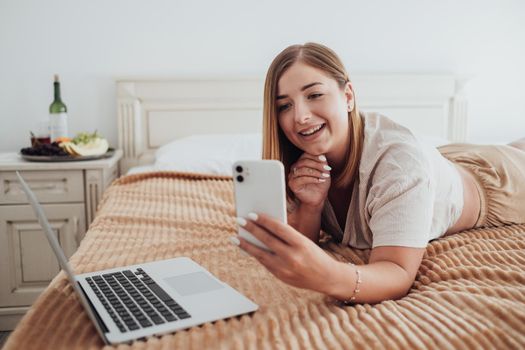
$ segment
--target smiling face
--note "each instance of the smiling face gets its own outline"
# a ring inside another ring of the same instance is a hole
[[[349,126],[348,113],[353,107],[353,94],[348,82],[342,90],[337,81],[318,68],[314,68],[298,60],[284,72],[278,81],[276,103],[279,126],[290,142],[303,151],[315,155],[324,154],[335,163],[343,159],[349,146]]]

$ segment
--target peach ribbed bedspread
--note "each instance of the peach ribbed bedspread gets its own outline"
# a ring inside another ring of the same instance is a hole
[[[164,172],[128,176],[119,179],[106,191],[96,217],[79,248],[70,261],[76,273],[187,255],[261,306],[254,314],[205,325],[158,338],[154,337],[119,347],[141,349],[214,349],[258,348],[267,349],[339,349],[362,348],[404,349],[413,348],[438,349],[525,348],[525,224],[491,229],[472,230],[433,242],[429,245],[415,283],[407,296],[397,301],[386,301],[376,305],[341,306],[324,295],[288,286],[275,278],[253,259],[243,255],[226,238],[236,233],[232,178]],[[61,271],[37,300],[8,339],[4,349],[98,349],[104,346]],[[365,263],[369,252],[354,250],[326,241],[322,245],[334,258],[359,263]]]

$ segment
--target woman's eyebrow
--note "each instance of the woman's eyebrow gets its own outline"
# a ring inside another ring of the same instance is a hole
[[[302,91],[304,91],[309,88],[316,85],[322,85],[322,83],[320,82],[314,82],[309,84],[308,84],[302,87],[301,90]],[[283,99],[289,96],[287,95],[280,95],[276,97],[276,100]]]

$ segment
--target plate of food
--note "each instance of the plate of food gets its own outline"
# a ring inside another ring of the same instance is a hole
[[[56,162],[79,161],[92,160],[96,159],[109,158],[115,153],[114,149],[109,147],[107,140],[98,135],[96,131],[93,133],[79,133],[73,139],[63,138],[51,143],[33,143],[32,147],[24,148],[20,150],[20,155],[24,160],[39,162]]]

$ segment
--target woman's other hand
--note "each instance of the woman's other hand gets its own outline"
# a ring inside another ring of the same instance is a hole
[[[288,176],[288,186],[302,205],[315,208],[322,208],[330,187],[331,180],[330,173],[331,168],[327,164],[325,155],[315,156],[307,153],[303,153],[296,163],[292,164]]]

